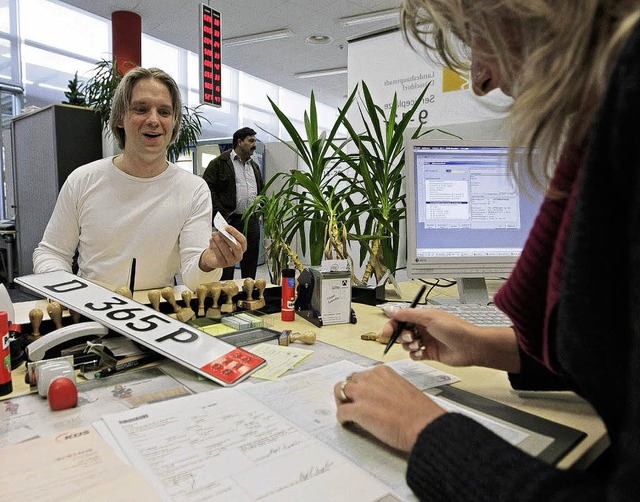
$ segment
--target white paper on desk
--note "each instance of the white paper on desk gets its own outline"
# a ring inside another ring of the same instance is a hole
[[[7,312],[8,320],[10,324],[16,322],[15,312],[14,309],[13,304],[7,290],[4,285],[5,284],[0,284],[0,310]]]
[[[363,371],[367,368],[345,360],[310,370],[290,375],[280,379],[276,382],[260,383],[247,388],[247,392],[293,422],[299,427],[330,446],[374,476],[391,490],[396,497],[402,500],[415,501],[417,499],[406,483],[405,477],[407,466],[406,456],[388,447],[371,436],[341,426],[336,419],[336,407],[333,395],[333,386],[354,371]]]
[[[378,500],[390,491],[387,487],[329,447],[295,426],[283,416],[239,389],[221,389],[182,398],[179,402],[155,404],[102,418],[131,463],[146,474],[158,492],[170,500],[220,500],[247,501],[252,500],[275,501],[285,500],[326,501]]]
[[[408,359],[404,359],[387,363],[387,366],[393,368],[396,372],[409,381],[420,390],[424,390],[453,383],[461,380],[456,376],[437,369],[427,364]]]
[[[342,427],[335,418],[336,408],[333,395],[333,386],[354,371],[365,371],[369,369],[348,361],[341,361],[318,368],[288,376],[272,383],[262,383],[253,386],[246,391],[282,415],[287,416],[297,425],[332,447],[375,476],[383,483],[391,488],[396,496],[405,500],[416,500],[415,496],[406,484],[405,475],[407,467],[407,457],[390,448],[361,430]],[[421,390],[438,386],[460,380],[456,377],[440,371],[426,364],[408,360],[388,364]],[[523,438],[521,431],[485,417],[459,406],[450,405],[447,409],[465,414],[479,421],[488,428],[515,445],[519,444]],[[447,375],[451,378],[442,378]]]
[[[19,443],[37,437],[44,437],[76,427],[88,425],[98,420],[106,413],[114,413],[132,408],[147,403],[171,399],[192,393],[188,388],[156,367],[152,367],[132,371],[117,373],[107,378],[78,383],[78,405],[73,408],[52,412],[46,399],[42,399],[37,393],[9,399],[0,402],[0,447]]]
[[[3,460],[3,467],[0,471],[0,483],[3,500],[55,500],[74,501],[99,500],[120,501],[139,500],[152,501],[161,500],[147,480],[138,472],[120,461],[111,449],[90,426],[62,432],[45,438],[36,439],[22,444],[9,446],[0,450],[0,456]]]
[[[311,350],[295,347],[277,345],[262,343],[251,348],[252,353],[261,357],[267,361],[267,365],[251,375],[252,378],[256,378],[264,380],[276,380],[290,370],[299,364],[314,352]]]

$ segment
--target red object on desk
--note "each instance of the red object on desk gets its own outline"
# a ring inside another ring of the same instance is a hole
[[[75,407],[77,405],[78,395],[76,384],[68,377],[61,376],[53,380],[49,386],[47,394],[50,407],[53,411],[66,409]]]
[[[281,319],[283,321],[295,321],[295,269],[282,269],[282,280]]]
[[[13,391],[11,371],[11,363],[10,350],[8,313],[4,311],[0,311],[0,395],[5,395],[10,393]]]
[[[239,348],[236,349],[226,354],[214,361],[200,368],[204,372],[208,373],[225,382],[230,383],[234,382],[247,373],[263,364],[266,360],[261,357]]]

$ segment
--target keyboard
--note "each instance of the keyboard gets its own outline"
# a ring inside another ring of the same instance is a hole
[[[455,304],[435,305],[420,305],[415,308],[433,308],[443,310],[451,313],[469,322],[479,326],[511,326],[512,324],[509,318],[494,305],[465,304],[453,303]],[[381,306],[386,315],[391,316],[399,308],[408,307],[409,303],[388,303]]]

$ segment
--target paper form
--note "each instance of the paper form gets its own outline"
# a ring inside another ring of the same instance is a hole
[[[391,489],[393,495],[402,500],[413,501],[418,500],[405,482],[407,463],[407,456],[390,448],[368,434],[341,426],[336,419],[336,407],[333,395],[333,386],[337,382],[345,379],[347,375],[355,371],[365,371],[363,367],[349,361],[339,361],[316,369],[287,376],[274,382],[256,384],[243,390],[282,415],[287,417],[299,427],[330,446],[374,476]]]
[[[265,500],[359,500],[372,500],[386,496],[385,500],[418,500],[406,484],[407,455],[392,449],[356,427],[343,427],[336,421],[333,385],[351,373],[368,369],[349,361],[340,361],[316,369],[287,376],[274,382],[264,382],[232,389],[222,389],[104,417],[104,423],[129,461],[149,477],[157,491],[164,493],[167,500]],[[392,365],[419,387],[447,383],[446,374],[423,363],[408,361]],[[483,424],[509,440],[518,442],[520,432],[461,408],[460,412],[482,419]]]
[[[78,384],[78,405],[73,408],[52,412],[46,399],[42,399],[37,393],[0,401],[0,447],[23,442],[38,437],[44,437],[76,427],[86,426],[98,420],[106,413],[112,413],[133,408],[142,404],[171,399],[192,394],[188,388],[156,367],[152,367],[114,374],[106,378],[86,381]]]
[[[104,422],[130,462],[145,474],[164,499],[175,501],[189,500],[272,501],[292,500],[319,501],[375,501],[388,494],[390,490],[362,469],[301,429],[269,407],[239,389],[221,389],[182,398],[179,402],[161,403],[103,417]]]
[[[251,375],[251,377],[266,380],[276,380],[290,370],[299,364],[314,352],[311,350],[294,347],[277,345],[262,343],[251,348],[252,353],[261,357],[267,361],[267,365]]]
[[[304,364],[296,367],[290,370],[289,374],[304,372],[340,361],[344,360],[352,362],[363,367],[369,367],[380,363],[377,361],[367,357],[317,340],[313,347],[313,356],[305,360]]]
[[[84,502],[88,500],[108,500],[112,502],[136,500],[153,501],[161,500],[149,483],[140,473],[120,461],[111,449],[90,426],[62,432],[45,438],[34,439],[25,443],[4,448],[1,452],[3,462],[0,471],[0,482],[3,500],[62,500],[70,502]]]
[[[368,369],[351,362],[341,361],[326,366],[288,376],[269,384],[260,383],[245,390],[281,414],[288,417],[297,425],[332,447],[366,470],[392,489],[394,495],[403,500],[418,500],[406,484],[405,477],[408,457],[392,449],[360,429],[340,426],[335,417],[336,410],[333,395],[333,387],[336,383],[345,379],[350,373]],[[419,388],[423,390],[458,381],[457,377],[438,370],[428,365],[407,359],[389,364],[395,370]],[[447,408],[468,415],[516,446],[528,435],[517,429],[512,428],[447,402]]]
[[[404,359],[387,363],[387,366],[391,367],[399,374],[421,390],[424,390],[460,381],[458,377],[435,368],[427,364],[417,362],[410,359]]]

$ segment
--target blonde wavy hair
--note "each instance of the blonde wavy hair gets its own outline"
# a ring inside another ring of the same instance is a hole
[[[459,41],[468,43],[472,33],[480,36],[488,42],[488,53],[481,56],[496,59],[504,76],[513,83],[514,101],[510,108],[509,126],[513,133],[511,144],[515,147],[527,146],[528,157],[535,147],[541,154],[542,166],[534,166],[528,161],[530,175],[537,179],[547,181],[560,154],[567,148],[582,147],[586,144],[598,103],[603,95],[618,52],[640,16],[640,1],[633,0],[404,0],[401,15],[403,28],[409,42],[416,40],[442,63],[457,71],[468,71],[470,67],[469,49]],[[516,148],[512,148],[511,166],[515,165]]]

